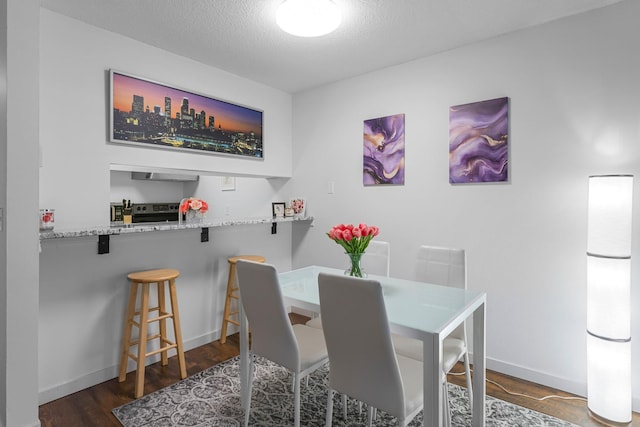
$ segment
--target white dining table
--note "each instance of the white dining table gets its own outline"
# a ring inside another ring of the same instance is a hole
[[[473,390],[472,423],[474,427],[485,427],[486,372],[485,327],[486,293],[474,290],[466,290],[383,276],[369,275],[369,279],[377,280],[381,283],[391,332],[423,341],[423,373],[424,399],[423,426],[439,427],[444,425],[443,396],[442,378],[443,348],[443,339],[467,319],[472,318],[473,324],[473,373],[472,384]],[[310,266],[278,274],[280,285],[286,306],[292,306],[318,313],[320,309],[318,285],[318,274],[322,272],[339,275],[344,275],[344,270],[318,266]],[[246,410],[250,398],[248,394],[249,368],[248,326],[245,315],[241,312],[240,341],[240,373],[242,406]]]

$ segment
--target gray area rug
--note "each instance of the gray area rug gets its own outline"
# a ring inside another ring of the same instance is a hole
[[[243,412],[240,405],[239,384],[239,356],[207,369],[175,384],[114,409],[113,414],[126,427],[190,426],[195,427],[215,426],[226,427],[243,425]],[[293,426],[293,407],[292,378],[288,371],[264,359],[258,359],[252,392],[250,426]],[[486,402],[486,426],[576,426],[570,423],[488,396]],[[311,374],[307,387],[302,381],[301,394],[301,426],[324,426],[328,375],[328,365]],[[452,426],[471,426],[471,418],[465,389],[449,383],[449,396],[452,415]],[[336,395],[334,406],[333,427],[355,427],[366,426],[366,409],[359,415],[356,401],[348,400],[348,420],[342,419],[342,405],[340,396]],[[374,425],[379,426],[396,426],[398,420],[379,410]],[[422,412],[411,422],[410,427],[421,426],[422,416]]]

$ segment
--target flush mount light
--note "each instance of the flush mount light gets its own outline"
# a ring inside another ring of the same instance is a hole
[[[341,19],[341,12],[337,5],[331,0],[285,0],[279,7],[276,14],[276,19],[277,23],[285,32],[302,37],[315,37],[324,35],[333,31],[340,25]]]

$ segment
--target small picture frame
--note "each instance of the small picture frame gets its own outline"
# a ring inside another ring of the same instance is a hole
[[[289,207],[286,207],[285,210],[285,217],[292,217],[294,216],[294,212],[293,208]]]
[[[273,202],[272,205],[272,214],[274,218],[284,218],[285,214],[285,203],[283,202]]]

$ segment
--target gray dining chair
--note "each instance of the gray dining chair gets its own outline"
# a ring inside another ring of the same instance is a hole
[[[383,241],[371,240],[361,261],[361,266],[363,271],[368,274],[383,276],[389,276],[390,268],[390,246],[389,242]]]
[[[326,422],[327,427],[332,426],[333,408],[333,396],[336,391],[350,396],[368,405],[368,426],[372,425],[374,407],[398,418],[400,426],[406,426],[423,408],[423,380],[422,362],[395,353],[391,338],[390,330],[381,286],[379,281],[320,273],[318,279],[321,314],[323,321],[323,329],[328,351],[330,364]]]
[[[419,247],[416,263],[416,280],[427,283],[467,289],[466,260],[465,249],[459,249],[429,246],[424,245]],[[465,368],[467,388],[470,406],[473,407],[472,387],[471,374],[465,323],[463,323],[443,340],[443,384],[446,397],[446,375],[455,365],[458,361],[463,360]],[[394,334],[392,338],[397,353],[419,360],[423,360],[422,341]],[[445,405],[448,405],[448,398],[445,399]],[[446,419],[450,421],[450,416]]]
[[[236,266],[240,299],[251,330],[251,343],[249,353],[249,395],[250,397],[254,373],[254,364],[258,356],[265,358],[291,371],[294,376],[294,426],[300,427],[300,380],[327,363],[328,355],[322,330],[298,324],[292,325],[285,309],[276,268],[272,265],[243,260],[238,260]],[[245,417],[245,426],[248,426],[251,402],[249,396],[249,403]]]
[[[369,244],[362,259],[361,264],[362,269],[365,273],[370,274],[389,277],[390,268],[390,246],[389,242],[372,240]],[[320,329],[322,328],[321,316],[316,316],[305,323],[309,326]]]

